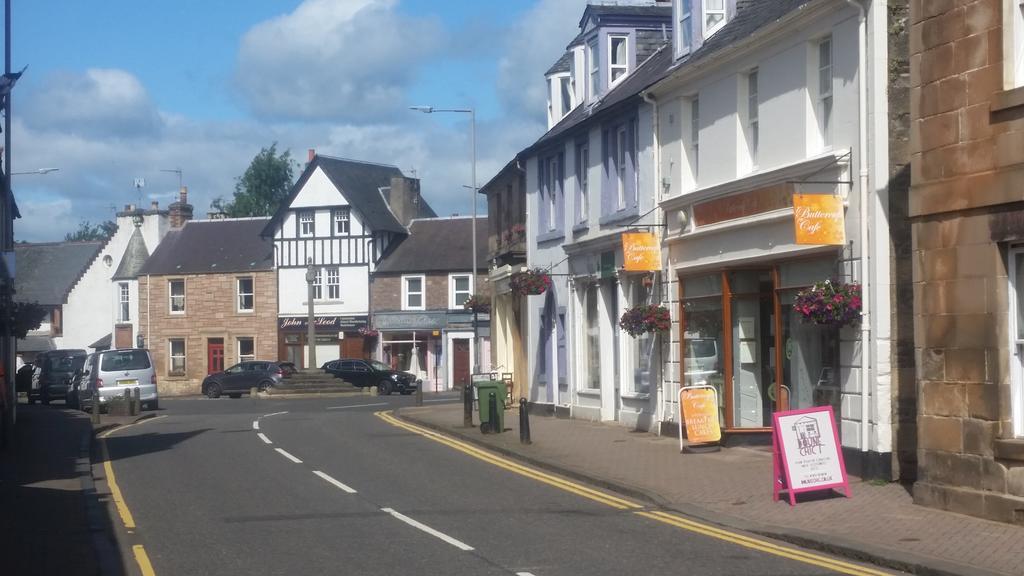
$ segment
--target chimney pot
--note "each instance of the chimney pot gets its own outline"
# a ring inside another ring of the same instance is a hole
[[[180,192],[180,202],[183,204],[187,204],[188,191],[187,186],[182,186]]]
[[[159,202],[157,201],[152,201],[151,204],[151,210],[155,211],[159,209]]]
[[[316,152],[314,148],[310,148],[309,150],[308,148],[308,162],[310,162],[311,163],[314,159],[316,155]]]

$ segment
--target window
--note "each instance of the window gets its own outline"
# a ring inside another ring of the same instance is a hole
[[[599,370],[602,365],[600,347],[600,328],[598,307],[599,289],[598,284],[592,283],[585,289],[585,335],[584,344],[585,348],[586,376],[584,383],[584,388],[595,389],[600,388],[601,375]]]
[[[609,36],[609,86],[613,85],[625,77],[628,71],[628,36]]]
[[[597,97],[600,91],[599,82],[599,72],[600,68],[599,64],[598,41],[595,39],[588,43],[589,81],[589,99],[593,99]]]
[[[334,235],[346,235],[350,234],[350,209],[346,207],[334,210],[333,216]]]
[[[186,374],[185,343],[185,339],[169,339],[169,365],[168,374],[174,376],[182,376]]]
[[[654,367],[655,343],[656,339],[652,333],[645,333],[637,337],[632,338],[633,367],[632,391],[638,394],[648,394],[650,390]],[[645,286],[641,278],[637,277],[632,281],[633,289],[632,302],[634,306],[651,303],[651,289]]]
[[[818,45],[818,93],[816,111],[820,137],[824,149],[832,146],[832,123],[833,89],[832,49],[831,36],[822,40]]]
[[[467,274],[463,275],[449,275],[450,295],[449,308],[462,308],[464,303],[469,299],[472,294],[473,289],[472,282],[472,275]]]
[[[759,130],[758,105],[758,70],[754,69],[747,76],[747,122],[746,133],[749,153],[752,165],[757,166]]]
[[[1011,414],[1014,436],[1019,437],[1024,436],[1024,247],[1019,246],[1010,250],[1009,259],[1009,277],[1011,301],[1009,324],[1010,330],[1011,344]]]
[[[237,337],[238,362],[250,362],[255,360],[255,356],[254,339],[251,337]]]
[[[690,3],[694,0],[679,0],[679,29],[676,36],[676,55],[681,56],[689,53],[693,43],[693,12]]]
[[[547,207],[547,230],[555,230],[557,227],[557,191],[560,185],[559,178],[559,162],[557,156],[549,158],[546,174],[548,179],[545,186]]]
[[[184,314],[186,309],[185,294],[185,279],[169,280],[169,290],[170,314]]]
[[[589,145],[585,142],[577,145],[576,156],[577,200],[577,222],[582,223],[588,221],[589,207],[589,179],[588,175],[589,161]]]
[[[130,311],[130,299],[129,284],[126,282],[122,282],[118,284],[119,296],[118,321],[121,322],[131,322]]]
[[[237,278],[237,304],[239,312],[252,312],[254,309],[254,282],[252,277],[245,277],[241,278]]]
[[[336,268],[328,268],[326,276],[327,278],[327,296],[329,300],[340,300],[340,269],[335,267]]]
[[[724,24],[726,15],[725,0],[704,0],[704,33],[705,37],[712,35],[715,32]]]
[[[692,176],[695,186],[698,180],[699,168],[699,146],[700,124],[700,112],[699,99],[695,97],[691,100],[690,107],[691,116],[690,139],[690,147],[689,162]]]
[[[304,237],[308,236],[312,236],[315,234],[314,215],[314,211],[304,211],[299,213],[299,235]]]
[[[559,81],[561,101],[561,112],[560,116],[563,117],[571,111],[573,107],[573,96],[569,76],[560,77]]]
[[[617,181],[617,209],[621,210],[625,208],[626,204],[626,188],[627,178],[626,173],[628,136],[626,126],[622,125],[616,131],[616,153],[615,161]]]
[[[1011,52],[1004,55],[1004,88],[1009,89],[1024,86],[1024,0],[1011,0],[1010,5],[1010,10],[1005,13],[1003,23],[1004,47]]]
[[[317,268],[315,271],[315,276],[313,284],[314,296],[314,300],[323,300],[323,269]]]
[[[403,276],[402,292],[403,310],[421,310],[425,309],[424,287],[425,283],[425,276]]]

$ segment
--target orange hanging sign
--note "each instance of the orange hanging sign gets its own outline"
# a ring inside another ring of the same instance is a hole
[[[717,395],[716,390],[709,386],[684,387],[680,392],[680,403],[685,424],[687,440],[691,444],[703,444],[717,442],[721,440],[721,433]],[[682,448],[682,437],[680,441]]]
[[[655,233],[644,232],[622,233],[622,243],[624,262],[624,270],[629,271],[661,271],[661,261],[660,246]]]
[[[826,245],[846,245],[845,229],[844,209],[841,197],[833,195],[819,194],[793,194],[795,240],[797,244]]]

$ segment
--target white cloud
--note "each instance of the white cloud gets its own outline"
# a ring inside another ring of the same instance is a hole
[[[358,122],[376,119],[393,113],[404,105],[404,92],[415,80],[416,64],[430,57],[440,46],[443,32],[437,20],[412,18],[398,13],[396,0],[307,0],[291,13],[259,24],[245,34],[241,42],[235,79],[239,91],[257,115],[274,118],[313,120],[340,119]]]

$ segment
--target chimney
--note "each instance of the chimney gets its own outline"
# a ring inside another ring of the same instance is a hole
[[[307,163],[311,163],[314,159],[316,155],[316,153],[315,149],[311,148],[309,149],[308,150],[308,158]]]
[[[420,183],[418,179],[401,176],[396,176],[391,178],[390,190],[386,197],[391,208],[397,218],[402,225],[407,227],[412,220],[420,215]]]
[[[159,209],[159,202],[157,201],[152,201],[151,204],[151,210],[154,211],[158,211]]]
[[[193,206],[187,203],[188,197],[188,191],[186,186],[182,186],[180,192],[180,196],[178,201],[173,203],[169,206],[169,223],[172,228],[181,228],[187,221],[192,219],[193,215]]]

